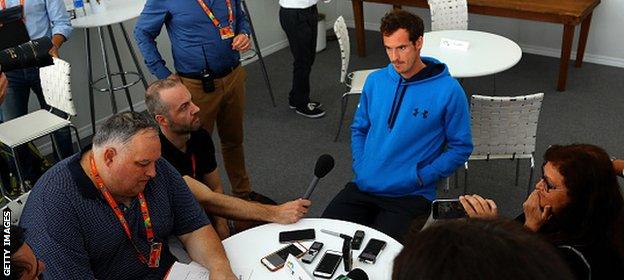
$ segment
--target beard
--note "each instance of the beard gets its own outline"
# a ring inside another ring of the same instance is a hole
[[[170,130],[175,133],[180,134],[185,134],[190,133],[196,131],[201,127],[201,122],[200,124],[199,118],[194,118],[190,123],[184,124],[179,124],[172,122],[170,122]]]

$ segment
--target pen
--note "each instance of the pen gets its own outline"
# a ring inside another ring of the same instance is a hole
[[[344,238],[348,238],[351,239],[351,236],[349,236],[345,234],[340,233],[329,230],[323,229],[321,229],[321,232],[338,237]]]

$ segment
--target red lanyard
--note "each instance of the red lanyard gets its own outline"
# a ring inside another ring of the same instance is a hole
[[[220,22],[215,16],[208,6],[205,4],[204,0],[197,0],[197,1],[204,11],[212,21],[215,27],[219,28],[223,28],[220,24]],[[229,25],[230,25],[234,22],[234,17],[232,7],[231,0],[226,0],[226,4],[228,9],[228,17]],[[3,1],[5,0],[0,0]]]
[[[97,170],[94,158],[91,156],[90,161],[92,174],[96,182],[97,187],[101,192],[107,202],[114,212],[120,222],[121,225],[136,251],[137,256],[142,263],[148,264],[147,260],[143,254],[138,249],[132,238],[132,235],[128,224],[123,213],[110,193],[104,185],[104,183]],[[153,244],[154,236],[150,217],[146,200],[142,192],[139,192],[138,197],[146,231],[147,241],[151,244]]]
[[[1,9],[6,9],[6,0],[0,0],[0,6],[3,8]],[[20,4],[23,8],[24,6],[24,4],[25,0],[20,0]]]

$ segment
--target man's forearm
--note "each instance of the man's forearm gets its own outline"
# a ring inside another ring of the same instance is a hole
[[[191,259],[209,269],[210,273],[229,274],[233,274],[223,246],[217,234],[209,224],[192,232],[179,236],[179,237],[183,244]]]
[[[59,34],[54,34],[52,37],[52,43],[55,48],[60,49],[62,45],[66,40],[66,39],[63,35]]]
[[[248,202],[244,200],[213,191],[207,186],[200,182],[188,176],[184,176],[183,178],[189,187],[191,191],[200,204],[212,214],[230,219],[254,220],[263,221],[271,221],[269,218],[274,215],[272,210],[276,207],[261,204]]]

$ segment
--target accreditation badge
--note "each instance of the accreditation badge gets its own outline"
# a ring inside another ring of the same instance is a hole
[[[159,267],[159,263],[162,249],[162,243],[158,242],[156,242],[152,244],[151,245],[148,264],[149,268],[155,268]]]
[[[235,35],[233,30],[230,25],[225,27],[218,29],[222,40],[226,40],[234,37]]]

